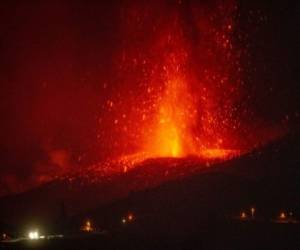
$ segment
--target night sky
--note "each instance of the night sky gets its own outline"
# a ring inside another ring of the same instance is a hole
[[[241,74],[236,75],[236,65],[227,70],[222,68],[227,62],[215,60],[208,66],[220,72],[232,73],[239,83],[234,86],[238,94],[232,95],[235,101],[230,104],[239,106],[237,117],[243,122],[234,134],[235,141],[240,136],[253,143],[251,133],[256,132],[261,135],[267,131],[271,134],[285,132],[297,128],[299,121],[299,69],[300,5],[295,1],[285,1],[281,3],[258,1],[186,1],[165,0],[161,1],[11,1],[1,3],[0,12],[0,83],[0,112],[1,116],[0,135],[0,194],[7,194],[23,190],[41,181],[47,181],[50,176],[60,175],[77,167],[89,164],[124,153],[133,153],[138,146],[141,135],[137,133],[124,136],[128,128],[138,132],[143,116],[135,106],[145,109],[150,105],[145,93],[150,92],[148,82],[150,71],[155,73],[156,67],[160,62],[160,49],[153,49],[157,41],[169,30],[168,25],[172,23],[172,14],[177,13],[181,22],[183,42],[193,52],[189,62],[193,70],[201,67],[200,58],[204,53],[198,50],[205,47],[205,37],[208,33],[196,29],[195,20],[210,20],[211,14],[217,12],[217,21],[228,20],[233,21],[234,31],[231,35],[236,49],[233,53],[241,68]],[[136,66],[140,61],[150,61],[149,66]],[[114,125],[119,124],[124,120],[123,130],[115,129]],[[225,144],[243,147],[238,143],[225,140]],[[226,6],[225,10],[216,10],[220,3]],[[217,22],[208,27],[222,27]],[[159,79],[154,87],[158,91]],[[216,58],[221,57],[220,52],[216,52]],[[175,50],[181,43],[174,43]],[[218,92],[226,90],[227,85]],[[141,53],[147,60],[141,59]],[[229,98],[223,95],[219,99]],[[226,124],[227,131],[231,125]]]

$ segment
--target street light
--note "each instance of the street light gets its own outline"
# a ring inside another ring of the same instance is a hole
[[[28,233],[28,237],[30,240],[34,240],[39,239],[39,235],[38,231],[31,231]]]
[[[255,210],[255,208],[253,207],[251,207],[251,217],[254,218]]]

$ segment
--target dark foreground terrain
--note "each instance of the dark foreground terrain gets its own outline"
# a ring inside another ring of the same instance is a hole
[[[138,225],[128,228],[121,233],[111,234],[94,234],[70,237],[62,239],[48,240],[26,241],[15,243],[7,243],[2,245],[1,248],[6,249],[299,249],[300,245],[299,232],[299,225],[290,225],[282,224],[278,225],[266,224],[259,224],[232,223],[228,224],[219,224],[212,227],[205,231],[200,230],[192,232],[182,232],[179,227],[177,234],[171,234],[138,228]]]
[[[198,168],[192,164],[190,174],[184,175],[176,174],[176,178],[170,178],[166,181],[158,182],[153,182],[153,175],[156,173],[156,179],[166,175],[166,168],[168,175],[173,174],[168,165],[162,170],[164,164],[154,161],[134,170],[120,183],[115,183],[116,187],[129,186],[136,180],[146,183],[142,188],[128,190],[121,195],[116,190],[116,199],[92,206],[88,203],[87,208],[71,215],[66,208],[65,214],[51,223],[45,220],[45,224],[52,233],[64,233],[64,238],[54,239],[26,240],[15,242],[1,242],[1,248],[8,249],[157,249],[300,249],[300,226],[299,222],[300,208],[300,178],[299,159],[300,151],[298,134],[292,134],[263,148],[237,159],[205,168]],[[10,203],[15,204],[18,198],[24,202],[28,199],[33,200],[37,197],[44,200],[47,195],[43,193],[48,188],[43,188],[12,198],[2,199],[4,214]],[[79,233],[80,227],[86,218],[91,219],[95,232]],[[103,196],[96,191],[105,190],[103,186],[93,193],[88,193],[86,197],[94,197],[95,202]],[[81,203],[85,200],[84,192],[91,189],[82,186]],[[28,221],[28,209],[19,221]],[[52,189],[50,200],[61,191]],[[161,175],[154,172],[155,166],[160,166]],[[252,217],[250,211],[251,207],[256,208]],[[281,213],[285,214],[286,218],[279,219]],[[246,213],[244,218],[240,217],[242,212]],[[141,172],[149,174],[140,177]],[[128,214],[132,215],[132,220],[128,219]],[[17,225],[14,232],[20,231]],[[2,216],[2,221],[9,222]]]

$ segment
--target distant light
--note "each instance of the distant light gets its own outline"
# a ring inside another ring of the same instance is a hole
[[[90,220],[86,220],[82,227],[81,226],[81,230],[86,232],[90,232],[94,231],[94,229]]]
[[[90,227],[91,225],[90,221],[87,221],[86,224],[86,226]]]
[[[127,222],[125,218],[123,218],[122,221],[123,225],[124,224]]]
[[[251,207],[251,216],[254,217],[255,212],[255,208],[253,207]]]
[[[286,219],[286,214],[283,212],[281,212],[279,217],[281,218],[279,219],[284,219],[282,220]]]
[[[34,240],[39,239],[39,235],[38,231],[30,231],[28,235],[29,239]]]
[[[247,214],[245,212],[241,212],[241,216],[240,214],[241,219],[243,219],[247,218]]]
[[[128,220],[131,221],[133,220],[133,214],[129,214],[128,216]]]
[[[57,235],[48,235],[43,237],[49,239],[59,238],[63,238],[65,236],[61,234]],[[41,235],[40,239],[42,237]]]

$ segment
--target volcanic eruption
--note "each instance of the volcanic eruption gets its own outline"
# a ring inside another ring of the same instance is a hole
[[[119,142],[130,148],[134,156],[140,159],[163,157],[184,157],[192,155],[205,159],[227,159],[246,151],[239,142],[238,134],[241,128],[242,111],[238,107],[238,103],[242,97],[242,85],[240,75],[240,64],[239,59],[241,51],[234,43],[232,37],[237,6],[234,1],[226,1],[226,3],[202,4],[199,8],[198,4],[180,1],[175,4],[163,3],[157,4],[144,2],[140,4],[135,3],[123,6],[121,18],[122,22],[121,29],[123,39],[120,54],[117,58],[119,78],[122,83],[120,92],[124,94],[124,99],[118,95],[118,101],[109,100],[108,105],[110,109],[118,102],[116,109],[125,111],[113,120],[112,128],[120,134]],[[134,92],[131,88],[132,80],[137,86]]]
[[[241,45],[242,33],[237,23],[239,7],[235,0],[206,2],[182,1],[152,3],[143,1],[138,3],[134,1],[120,6],[120,24],[121,41],[115,60],[117,87],[108,102],[100,122],[101,142],[114,153],[113,162],[120,162],[126,171],[147,159],[164,157],[181,158],[193,156],[203,162],[211,162],[230,159],[250,151],[283,133],[278,127],[263,127],[254,124],[262,119],[255,116],[249,101],[251,97],[246,93],[243,64],[249,53],[245,45]],[[109,127],[109,137],[102,127]]]
[[[66,15],[66,10],[75,11],[67,4],[62,8],[56,6],[52,7],[61,9],[61,19],[65,21],[65,26],[62,30],[74,30],[70,34],[65,46],[70,49],[61,57],[53,52],[55,61],[61,61],[64,78],[51,78],[51,68],[55,63],[40,68],[37,63],[31,67],[35,74],[44,71],[31,82],[42,82],[42,86],[28,109],[30,114],[23,112],[28,122],[24,134],[36,139],[35,151],[28,164],[33,169],[28,182],[44,183],[56,178],[94,168],[104,176],[116,173],[126,172],[148,159],[173,158],[192,158],[209,164],[237,157],[256,148],[281,135],[283,130],[258,115],[252,105],[249,90],[245,66],[250,52],[244,38],[246,35],[239,25],[239,5],[235,0],[218,1],[189,1],[173,0],[171,1],[126,1],[121,3],[103,4],[103,9],[112,14],[94,12],[93,4],[87,6],[83,16],[90,12],[95,14],[87,24],[75,15]],[[88,28],[92,30],[86,40],[76,36],[76,31],[85,32]],[[41,47],[41,51],[47,51],[48,41]],[[98,35],[94,35],[100,23],[102,25]],[[67,21],[79,19],[81,24]],[[10,186],[15,187],[18,180],[14,180]],[[76,75],[74,68],[84,73]],[[39,152],[42,156],[36,157]]]
[[[262,248],[267,249],[288,248],[299,241],[300,187],[299,156],[300,152],[298,57],[295,52],[298,47],[295,24],[299,22],[299,3],[234,0],[169,0],[53,1],[8,1],[1,6],[1,84],[0,175],[0,248],[40,248],[83,249],[87,248],[122,249],[229,249]]]

